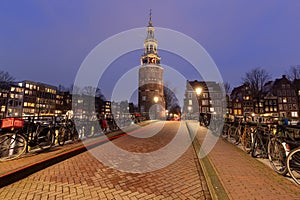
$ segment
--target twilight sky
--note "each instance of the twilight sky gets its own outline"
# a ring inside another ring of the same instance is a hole
[[[153,26],[172,29],[186,34],[202,45],[210,55],[218,67],[224,81],[230,82],[232,87],[239,86],[241,78],[246,72],[255,67],[261,67],[265,69],[275,78],[279,77],[292,65],[300,65],[300,1],[296,0],[281,1],[277,0],[254,0],[250,1],[234,0],[219,1],[215,0],[154,0],[150,1],[140,0],[25,0],[17,1],[0,0],[0,69],[7,71],[19,80],[31,80],[56,85],[70,86],[73,82],[78,69],[85,58],[93,48],[106,39],[120,32],[135,28],[147,26],[150,7],[153,11]],[[105,95],[109,94],[110,81],[119,77],[131,68],[139,65],[142,49],[121,57],[115,61],[107,72],[100,85]],[[175,55],[161,51],[162,63],[173,67],[183,73],[186,79],[192,80],[200,78],[190,69],[189,63]],[[141,49],[144,44],[141,40]],[[165,80],[171,84],[171,80]]]

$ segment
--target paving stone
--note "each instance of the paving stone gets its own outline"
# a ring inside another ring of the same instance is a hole
[[[33,196],[33,199],[55,197],[55,199],[63,199],[67,198],[74,199],[169,199],[211,199],[202,171],[198,169],[197,162],[197,157],[191,145],[182,156],[170,165],[152,172],[142,173],[131,173],[119,171],[105,165],[99,161],[88,151],[73,157],[35,173],[19,181],[0,189],[0,194],[3,200],[13,199],[11,195],[16,189],[22,193],[21,195]],[[123,149],[132,152],[145,153],[154,151],[163,147],[173,139],[181,122],[167,122],[160,133],[150,138],[139,138],[128,136],[119,138],[113,141],[114,144]],[[187,130],[179,133],[182,138],[190,139]],[[93,149],[91,151],[100,151],[107,143]],[[114,161],[115,158],[109,158]]]

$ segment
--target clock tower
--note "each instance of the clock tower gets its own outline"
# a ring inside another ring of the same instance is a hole
[[[158,54],[158,50],[157,49],[158,43],[154,36],[154,28],[152,22],[152,14],[150,9],[150,17],[149,22],[147,28],[147,36],[144,42],[144,51],[141,57],[141,65],[139,69],[139,88],[138,99],[139,109],[142,115],[143,116],[149,119],[162,119],[165,115],[164,85],[163,80],[163,74],[164,70],[160,65],[160,61],[161,59]]]

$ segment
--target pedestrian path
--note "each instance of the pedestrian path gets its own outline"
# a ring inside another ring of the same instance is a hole
[[[213,149],[209,153],[207,157],[212,169],[205,169],[208,173],[211,171],[215,172],[230,199],[241,199],[245,200],[260,199],[286,199],[284,200],[293,199],[300,199],[300,187],[278,174],[261,162],[253,158],[234,145],[221,138],[219,138]],[[198,142],[202,144],[207,134],[212,134],[203,127],[199,127],[196,137]],[[218,190],[217,186],[212,182],[213,189]]]
[[[42,169],[69,158],[85,151],[86,151],[86,148],[91,148],[99,145],[122,136],[124,134],[123,130],[126,130],[127,132],[136,130],[139,127],[134,126],[130,126],[118,131],[110,132],[105,135],[101,134],[96,135],[96,137],[89,138],[83,141],[73,143],[69,143],[63,146],[56,146],[48,151],[42,152],[30,152],[24,155],[17,159],[3,162],[0,162],[0,187],[7,185],[38,171]],[[145,121],[138,124],[140,126],[146,126],[154,122],[152,121]]]
[[[13,199],[99,199],[121,200],[124,199],[179,199],[199,200],[202,199],[211,199],[202,171],[200,167],[193,147],[189,146],[177,160],[169,165],[156,170],[142,173],[121,171],[106,165],[101,162],[92,155],[92,151],[101,153],[102,151],[109,143],[105,143],[85,152],[35,173],[21,180],[0,189],[0,199],[8,200]],[[145,138],[139,138],[131,136],[122,137],[112,141],[113,144],[129,152],[134,152],[140,154],[147,154],[163,147],[167,144],[174,138],[175,134],[179,134],[180,138],[184,141],[190,139],[186,129],[177,133],[180,122],[167,122],[160,132],[153,137]],[[147,160],[135,160],[135,165],[144,165]],[[141,131],[140,134],[143,134],[150,129],[148,127]],[[109,158],[117,160],[120,157],[116,156],[115,158]],[[163,163],[164,159],[159,161]],[[135,134],[139,134],[138,130]]]

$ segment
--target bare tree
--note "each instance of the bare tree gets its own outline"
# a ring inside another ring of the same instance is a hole
[[[169,109],[174,106],[179,104],[175,94],[175,89],[170,89],[167,84],[164,87],[164,93],[165,107],[167,110],[171,110]]]
[[[245,77],[242,78],[243,83],[248,85],[249,86],[252,93],[252,96],[255,98],[260,98],[264,86],[271,78],[270,74],[264,69],[258,68],[254,68],[245,74]]]
[[[229,82],[225,82],[224,85],[224,87],[226,95],[228,95],[230,91],[230,87],[231,87]]]
[[[15,78],[9,74],[9,73],[2,70],[0,70],[0,82],[2,85],[5,84],[9,85],[10,84],[14,82],[15,80]]]
[[[84,95],[98,97],[102,99],[103,100],[105,100],[106,99],[104,95],[102,94],[101,89],[97,87],[98,88],[90,86],[87,86],[82,89],[82,94]]]
[[[294,66],[290,66],[289,70],[285,72],[287,76],[287,77],[290,81],[294,81],[296,79],[300,79],[300,65],[296,65]]]
[[[254,110],[257,110],[258,114],[260,111],[258,106],[257,108],[262,97],[263,89],[264,86],[271,78],[270,74],[264,69],[258,68],[254,68],[245,74],[245,77],[242,78],[242,80],[244,84],[249,86],[253,100],[257,102],[257,106],[254,102],[253,105]]]

